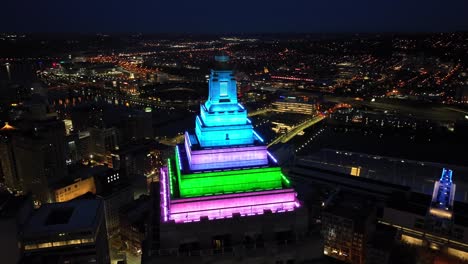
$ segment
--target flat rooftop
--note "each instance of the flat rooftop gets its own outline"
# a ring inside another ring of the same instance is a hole
[[[57,233],[74,232],[80,230],[94,229],[99,223],[99,218],[101,207],[101,201],[97,200],[72,200],[72,201],[61,203],[44,204],[32,214],[31,218],[26,223],[24,229],[24,236],[44,235],[46,234],[53,235]]]

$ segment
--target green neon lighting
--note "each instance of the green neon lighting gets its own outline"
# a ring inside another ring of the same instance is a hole
[[[187,174],[183,174],[178,180],[180,193],[180,197],[193,197],[220,194],[261,190],[277,189],[281,189],[283,185],[283,175],[279,167],[270,167],[266,168],[247,169],[224,171]],[[179,167],[175,165],[177,171]],[[177,157],[175,162],[178,162]]]
[[[171,161],[172,160],[168,159],[168,163],[167,163],[169,175],[169,179],[170,193],[172,197],[173,194],[173,190],[172,177],[173,179],[172,174],[172,170]]]
[[[177,177],[178,181],[180,182],[181,175],[181,171],[180,170],[181,166],[179,158],[179,151],[178,147],[176,147],[175,154],[176,165]]]
[[[286,179],[288,178],[284,175],[282,175],[282,177],[285,182],[289,187],[290,183],[289,179]]]

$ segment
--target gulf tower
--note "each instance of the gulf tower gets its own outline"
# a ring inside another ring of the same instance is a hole
[[[297,229],[306,229],[305,218],[298,220],[297,211],[301,211],[301,204],[287,177],[283,174],[275,158],[268,150],[263,138],[255,131],[243,105],[238,103],[236,81],[227,56],[215,56],[216,66],[211,70],[208,83],[209,93],[207,100],[200,105],[200,113],[195,117],[195,130],[185,132],[185,142],[176,146],[175,155],[167,160],[167,166],[161,169],[160,185],[161,223],[160,238],[161,250],[170,248],[179,249],[231,248],[245,239],[245,234],[251,234],[252,240],[258,242],[259,236],[262,243],[271,237],[266,233],[285,232],[292,236],[296,236]]]

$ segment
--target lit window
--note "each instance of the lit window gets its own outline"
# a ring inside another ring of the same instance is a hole
[[[224,81],[221,81],[220,84],[220,96],[228,96],[228,82]]]
[[[45,242],[47,243],[42,243],[38,244],[38,248],[47,248],[52,247],[52,243],[50,242]]]

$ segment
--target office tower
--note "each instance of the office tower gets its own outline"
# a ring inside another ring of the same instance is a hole
[[[122,115],[120,125],[122,137],[122,141],[126,142],[135,141],[141,141],[141,140],[153,138],[152,116],[151,112],[137,111],[136,110],[129,113],[125,112],[125,116]]]
[[[13,151],[13,136],[16,130],[16,128],[6,123],[0,130],[0,172],[1,174],[0,179],[2,176],[6,186],[12,190],[20,190],[20,181],[17,173],[16,166],[15,155]]]
[[[233,73],[229,66],[227,56],[216,56],[217,65],[211,72],[209,80],[209,96],[207,101],[200,105],[200,114],[195,121],[195,133],[185,132],[185,143],[176,146],[174,157],[167,160],[167,167],[162,168],[160,177],[161,203],[160,248],[147,253],[159,256],[158,261],[171,261],[163,256],[174,249],[182,254],[203,254],[208,251],[213,254],[224,252],[238,256],[245,255],[246,249],[250,250],[288,244],[302,236],[307,228],[307,217],[288,180],[282,173],[275,158],[269,153],[262,137],[254,131],[251,121],[247,117],[247,110],[237,101],[236,84]],[[256,251],[256,257],[283,260],[296,258],[292,249],[287,257]]]
[[[40,202],[51,202],[54,198],[50,196],[49,187],[50,183],[61,178],[66,177],[67,173],[66,160],[65,135],[64,123],[54,118],[42,120],[32,120],[27,122],[33,127],[30,129],[24,130],[14,136],[13,146],[16,162],[16,168],[21,184],[21,190],[25,193],[31,191],[34,199]]]
[[[341,197],[329,205],[324,204],[324,210],[322,213],[322,232],[324,239],[324,255],[340,260],[347,263],[360,264],[364,264],[366,255],[366,245],[369,239],[373,234],[375,228],[376,212],[372,204],[368,204],[370,197],[362,197],[354,193],[343,193]]]
[[[452,179],[453,170],[443,168],[439,179],[434,182],[434,188],[432,196],[413,192],[405,197],[396,197],[388,202],[384,209],[383,214],[380,221],[378,222],[396,227],[400,234],[399,239],[405,244],[418,247],[432,248],[432,250],[445,252],[460,259],[468,259],[468,238],[466,235],[468,231],[468,207],[466,203],[455,201],[455,192],[456,186]]]
[[[23,252],[23,257],[20,263],[55,263],[59,264],[72,263],[110,263],[108,248],[108,243],[104,216],[103,203],[98,200],[74,200],[63,203],[58,203],[44,204],[36,211],[32,215],[26,223],[22,232],[22,241],[21,245]]]
[[[25,196],[15,196],[9,193],[0,192],[0,234],[1,263],[18,263],[21,256],[21,250],[18,246],[20,243],[20,234],[23,226],[33,211],[33,204],[31,195]]]
[[[281,95],[272,105],[274,111],[282,113],[291,113],[309,115],[315,115],[317,106],[316,104],[317,99],[310,96],[301,95],[297,95],[291,94],[293,95]]]
[[[94,158],[103,161],[109,161],[111,160],[110,156],[111,152],[118,149],[119,137],[118,129],[114,127],[90,127],[89,129],[91,141],[91,152],[94,156]]]

